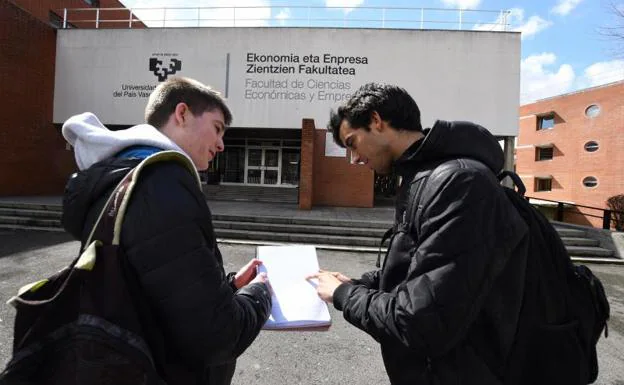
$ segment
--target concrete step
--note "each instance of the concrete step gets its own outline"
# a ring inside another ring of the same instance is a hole
[[[583,256],[588,257],[586,256],[597,257],[614,257],[614,251],[598,247],[588,246],[566,246],[567,251],[570,256]]]
[[[215,232],[218,238],[225,238],[251,240],[265,240],[273,242],[285,242],[305,244],[327,244],[347,246],[355,246],[378,247],[380,239],[367,237],[347,236],[337,235],[315,234],[287,233],[279,233],[267,231],[251,231],[215,228]]]
[[[558,226],[554,226],[561,238],[562,237],[572,237],[581,238],[586,236],[586,232],[582,230],[576,229],[566,228]]]
[[[62,211],[39,209],[28,209],[16,208],[0,207],[0,216],[22,217],[39,218],[46,218],[61,219]]]
[[[217,236],[222,239],[235,239],[252,242],[308,243],[346,249],[357,248],[377,250],[382,235],[391,225],[391,221],[369,221],[323,218],[302,217],[298,218],[273,216],[251,216],[220,214],[214,214],[213,219]],[[0,202],[0,229],[23,229],[61,231],[61,205],[18,202]],[[609,258],[615,255],[613,251],[598,247],[599,241],[587,237],[585,231],[555,226],[572,258]]]
[[[328,226],[317,226],[301,224],[278,224],[262,222],[249,222],[225,221],[215,220],[213,223],[215,228],[222,229],[240,230],[249,231],[260,231],[280,233],[321,234],[344,236],[369,237],[380,240],[386,230],[382,228],[350,227]]]
[[[204,185],[203,188],[204,195],[210,200],[254,201],[257,202],[273,202],[298,203],[298,188],[274,187],[269,186],[235,185]]]
[[[38,227],[56,227],[61,228],[61,223],[60,218],[56,219],[40,218],[32,217],[10,216],[0,216],[0,224],[9,225],[29,226]]]
[[[58,212],[62,212],[62,204],[50,204],[38,203],[20,202],[16,202],[0,201],[0,208],[9,208],[31,210],[45,210]]]
[[[243,223],[256,223],[290,225],[315,226],[341,227],[346,228],[358,227],[358,228],[381,229],[385,230],[392,226],[392,222],[388,221],[372,221],[352,220],[325,218],[298,218],[274,216],[249,216],[218,214],[213,214],[213,221]]]
[[[565,246],[591,246],[598,247],[600,243],[598,240],[594,239],[581,237],[582,238],[576,237],[563,237],[561,238]]]
[[[13,231],[17,230],[28,231],[37,231],[60,232],[66,231],[60,227],[40,227],[38,226],[24,225],[6,224],[0,223],[0,229]]]

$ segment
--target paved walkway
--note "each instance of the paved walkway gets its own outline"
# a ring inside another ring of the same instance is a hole
[[[321,218],[325,219],[375,221],[392,222],[394,213],[393,207],[358,208],[346,207],[315,207],[311,210],[299,210],[297,204],[289,203],[274,203],[243,201],[225,201],[211,200],[208,204],[213,214],[218,215],[274,216],[293,218]],[[57,206],[61,206],[61,196],[19,196],[17,197],[0,197],[0,202],[19,202]]]

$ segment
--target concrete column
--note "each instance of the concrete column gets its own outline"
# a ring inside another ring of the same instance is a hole
[[[301,147],[301,159],[299,185],[299,209],[304,210],[311,210],[313,203],[313,188],[314,184],[313,177],[314,155],[315,147],[315,125],[313,119],[303,119],[302,122]]]
[[[514,159],[515,141],[515,137],[511,136],[505,136],[504,139],[504,169],[510,171],[514,171]],[[512,182],[508,177],[503,181],[503,185],[509,187],[514,187]]]
[[[514,159],[515,141],[515,137],[511,136],[506,136],[508,137],[504,137],[504,153],[505,157],[504,164],[504,170],[514,171]]]

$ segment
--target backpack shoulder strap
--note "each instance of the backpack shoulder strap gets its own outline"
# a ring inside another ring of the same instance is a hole
[[[524,184],[518,174],[512,171],[506,170],[502,170],[497,176],[499,182],[501,182],[507,177],[509,177],[517,188],[517,193],[522,197],[524,197],[526,192],[526,188]]]
[[[168,161],[179,162],[193,174],[199,186],[201,187],[201,183],[199,175],[191,160],[183,154],[177,151],[160,151],[149,156],[142,161],[125,176],[119,183],[101,212],[99,217],[95,224],[85,245],[90,245],[95,234],[99,234],[98,240],[106,244],[119,245],[122,221],[133,190],[142,171],[145,167],[158,162]]]
[[[419,227],[418,210],[422,208],[421,200],[424,189],[433,170],[431,170],[424,175],[415,174],[409,187],[409,191],[408,200],[405,212],[403,214],[403,221],[408,231],[414,231],[418,237]]]
[[[448,162],[453,160],[456,158],[438,160],[427,168],[416,173],[412,176],[409,188],[409,192],[407,204],[405,212],[403,214],[403,222],[406,230],[412,232],[419,238],[420,223],[419,218],[420,218],[419,211],[423,209],[422,198],[423,193],[427,186],[430,177],[442,166]]]
[[[20,298],[21,295],[30,291],[35,291],[48,282],[48,280],[41,280],[24,286],[18,290],[18,294],[10,299],[6,303],[15,306],[17,302],[26,305],[42,305],[52,302],[63,292],[76,269],[92,270],[95,263],[96,254],[95,250],[96,246],[105,245],[119,245],[122,222],[132,191],[141,172],[146,166],[163,161],[170,161],[179,162],[193,174],[200,188],[201,183],[198,173],[191,160],[182,153],[175,151],[162,151],[150,155],[128,173],[118,184],[111,194],[99,215],[87,240],[85,249],[81,252],[80,256],[74,259],[68,268],[69,272],[53,296],[45,300],[31,301]],[[93,241],[94,235],[99,239]]]
[[[406,207],[404,212],[402,213],[400,221],[396,221],[383,235],[379,245],[378,256],[376,262],[376,267],[381,267],[381,250],[384,243],[400,230],[407,231],[415,228],[417,232],[417,226],[413,225],[412,221],[420,203],[420,199],[426,183],[426,179],[419,183],[416,183],[417,180],[424,177],[428,178],[428,177],[432,170],[427,170],[422,172],[418,172],[410,176],[407,176],[402,183],[409,183],[408,190]]]

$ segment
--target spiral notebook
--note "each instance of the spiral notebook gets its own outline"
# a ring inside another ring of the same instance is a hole
[[[327,305],[318,296],[316,290],[316,280],[309,281],[304,278],[319,271],[319,266],[315,247],[308,245],[290,245],[286,246],[257,246],[256,257],[264,263],[258,268],[259,272],[266,272],[272,289],[272,314],[262,329],[327,329],[331,322],[330,316]]]

